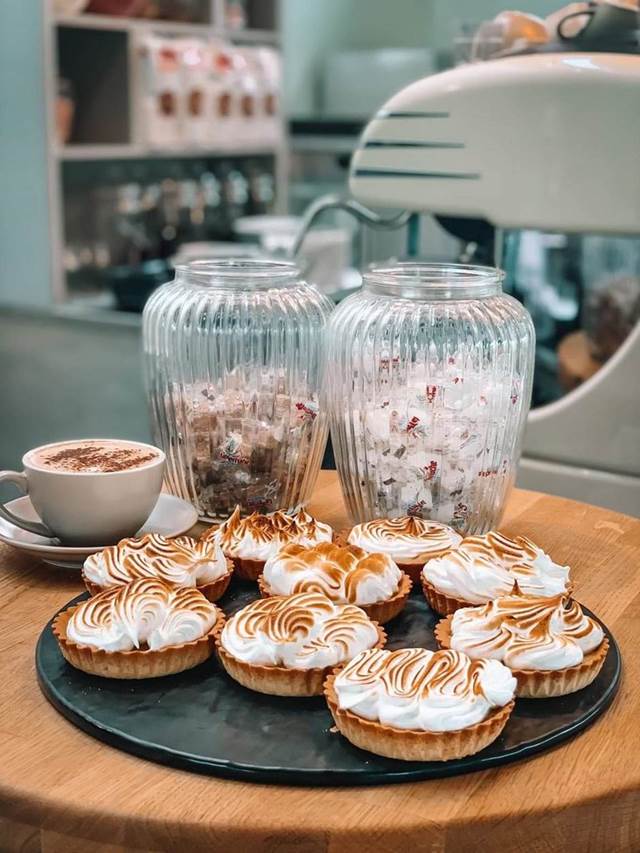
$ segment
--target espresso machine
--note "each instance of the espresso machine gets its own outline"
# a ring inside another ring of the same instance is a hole
[[[521,229],[576,235],[619,235],[640,236],[640,24],[632,2],[585,3],[578,23],[573,4],[566,16],[558,15],[551,37],[512,43],[488,61],[471,62],[415,82],[391,97],[367,124],[351,159],[349,182],[350,198],[321,198],[308,210],[302,234],[328,208],[347,209],[363,222],[378,229],[410,224],[416,213],[434,213],[446,227],[491,236],[491,261],[503,267],[505,235]],[[640,515],[640,326],[637,322],[622,344],[593,376],[557,401],[531,409],[517,484]]]

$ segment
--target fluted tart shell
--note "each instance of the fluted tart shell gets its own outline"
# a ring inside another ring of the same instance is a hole
[[[241,580],[246,581],[257,581],[262,574],[264,567],[266,561],[231,556],[230,558],[233,565],[235,576]]]
[[[397,592],[391,598],[378,602],[366,605],[360,604],[355,605],[364,611],[371,620],[376,622],[381,625],[387,623],[398,615],[405,606],[412,587],[412,582],[408,576],[403,573]],[[274,593],[269,589],[263,576],[258,577],[258,585],[261,597],[266,598],[280,594]]]
[[[567,695],[579,691],[593,682],[602,668],[609,649],[609,640],[605,637],[597,648],[585,655],[582,662],[574,666],[558,670],[511,670],[513,675],[517,680],[516,696],[523,698],[531,698],[542,699]],[[450,649],[452,614],[438,622],[434,630],[435,637],[441,649]]]
[[[225,558],[227,565],[227,572],[223,575],[213,581],[194,587],[201,593],[212,603],[218,601],[224,594],[228,587],[234,572],[233,563],[229,558]],[[101,586],[87,579],[83,569],[81,573],[84,583],[91,596],[97,595],[105,590],[119,585],[115,584],[110,586]]]
[[[324,695],[336,726],[340,733],[353,745],[367,751],[382,756],[407,761],[444,761],[461,758],[477,753],[493,742],[502,732],[514,707],[513,701],[500,708],[492,710],[484,720],[465,729],[441,732],[395,728],[376,721],[368,720],[339,707],[334,685],[337,670],[327,677],[324,686]]]
[[[313,668],[304,670],[280,666],[272,666],[252,664],[240,660],[226,651],[219,640],[222,629],[214,632],[216,651],[219,661],[229,676],[243,686],[256,692],[272,695],[292,697],[306,697],[322,695],[325,679],[334,667]],[[373,648],[383,648],[386,642],[386,633],[377,623],[378,641]]]
[[[424,595],[431,609],[443,616],[453,614],[456,610],[467,607],[475,606],[463,600],[454,598],[438,591],[430,582],[426,580],[421,572],[420,579]]]
[[[51,627],[62,654],[69,664],[78,669],[89,674],[109,678],[137,680],[171,675],[193,668],[211,657],[214,651],[214,635],[216,631],[221,631],[224,625],[224,613],[217,607],[216,625],[206,634],[191,642],[168,646],[160,650],[138,649],[127,651],[108,651],[92,646],[76,643],[67,637],[67,625],[72,614],[81,605],[77,605],[68,608],[56,616]]]

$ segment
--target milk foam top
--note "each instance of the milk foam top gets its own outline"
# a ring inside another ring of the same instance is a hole
[[[25,461],[29,464],[42,469],[66,473],[111,473],[144,467],[161,459],[163,455],[160,450],[149,445],[125,441],[106,439],[94,439],[62,442],[45,446],[32,451],[25,457]]]

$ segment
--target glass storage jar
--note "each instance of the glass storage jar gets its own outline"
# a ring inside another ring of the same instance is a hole
[[[148,301],[142,317],[146,376],[155,440],[167,453],[166,480],[170,491],[192,502],[202,518],[223,519],[239,504],[243,512],[291,510],[307,501],[316,479],[326,442],[328,418],[318,404],[323,363],[325,326],[332,304],[314,288],[302,280],[296,265],[264,259],[197,261],[177,267],[175,280],[159,288]]]
[[[498,525],[515,473],[531,391],[534,351],[534,329],[528,313],[515,299],[502,293],[503,272],[494,268],[457,265],[405,263],[372,269],[364,275],[363,288],[340,304],[329,322],[327,389],[330,402],[331,436],[347,508],[355,521],[409,514],[450,524],[462,533],[482,533]]]

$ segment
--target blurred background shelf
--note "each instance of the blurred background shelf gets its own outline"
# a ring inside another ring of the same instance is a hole
[[[121,289],[120,278],[129,269],[133,281],[149,277],[156,283],[171,276],[170,260],[182,243],[233,240],[233,222],[240,216],[285,212],[287,206],[289,146],[285,124],[280,115],[280,93],[275,94],[275,119],[268,124],[253,123],[268,95],[266,77],[243,80],[243,74],[265,74],[262,56],[281,44],[279,0],[203,0],[124,3],[94,0],[78,13],[79,4],[43,0],[44,71],[47,124],[51,274],[51,304],[62,304],[91,299],[113,308],[113,290]],[[233,76],[225,78],[223,92],[232,91],[232,122],[221,123],[214,79],[221,59],[232,62]],[[170,115],[178,132],[166,133],[163,115]],[[201,64],[192,72],[194,50]],[[199,130],[191,116],[202,117]],[[120,16],[119,10],[141,17]]]
[[[214,27],[208,22],[190,22],[124,17],[112,15],[101,15],[89,13],[75,15],[54,15],[53,19],[56,25],[66,27],[89,29],[117,31],[137,31],[181,35],[211,35],[214,31]]]
[[[280,33],[275,30],[259,28],[244,28],[232,29],[222,26],[214,26],[208,22],[189,22],[115,16],[87,13],[78,15],[68,15],[60,14],[54,15],[53,20],[57,27],[125,32],[153,33],[179,36],[218,37],[232,41],[251,43],[278,44],[280,40]]]
[[[209,148],[203,147],[166,149],[154,148],[141,144],[69,144],[55,148],[55,154],[61,161],[87,161],[146,158],[151,159],[169,159],[253,156],[276,155],[280,146],[272,145],[237,144],[232,146]]]

